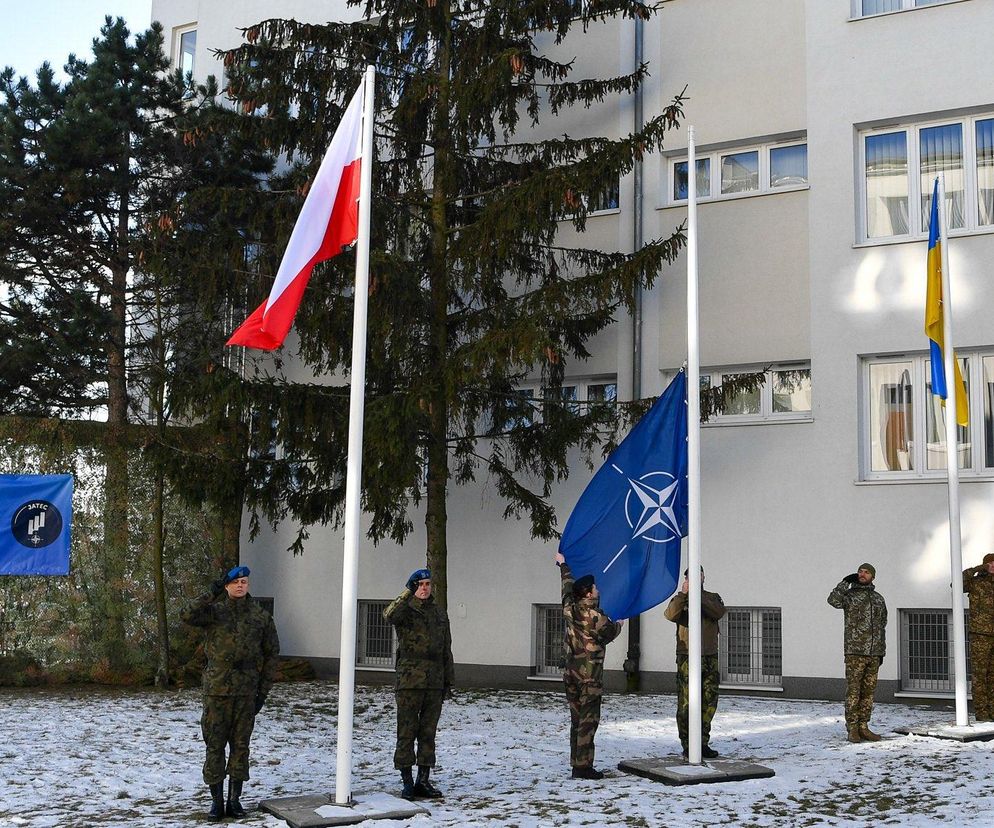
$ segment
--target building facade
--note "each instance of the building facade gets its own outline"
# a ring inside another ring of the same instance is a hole
[[[669,234],[686,216],[687,175],[696,173],[699,191],[701,360],[705,380],[718,384],[724,374],[767,369],[769,379],[756,395],[744,396],[702,430],[702,552],[709,588],[721,594],[730,610],[722,630],[721,679],[729,689],[835,699],[843,693],[842,616],[825,602],[831,588],[862,561],[871,561],[890,610],[888,653],[880,675],[882,697],[947,697],[952,691],[951,606],[943,416],[929,394],[927,341],[923,329],[928,198],[935,173],[945,172],[951,230],[949,248],[957,350],[969,388],[971,419],[960,448],[964,567],[976,564],[994,545],[994,83],[983,68],[994,47],[994,5],[978,0],[669,0],[644,28],[644,53],[652,74],[643,96],[647,118],[687,86],[686,121],[697,135],[697,170],[686,169],[686,131],[674,135],[664,154],[646,159],[639,200],[630,176],[590,219],[583,245],[632,250],[639,202],[645,239]],[[502,504],[485,483],[453,489],[449,507],[449,607],[459,683],[527,685],[557,679],[561,620],[554,544],[536,544],[524,523],[501,520]],[[283,526],[242,547],[257,590],[272,597],[285,651],[333,669],[338,654],[342,533],[312,526],[304,556],[284,552],[297,528]],[[658,394],[686,357],[685,260],[680,258],[644,296],[640,330],[626,317],[596,338],[590,361],[572,368],[567,380],[579,399],[628,398],[639,375],[642,395]],[[210,50],[238,45],[238,28],[275,15],[319,22],[357,12],[320,0],[249,0],[235,7],[194,0],[153,0],[151,17],[164,23],[174,62],[201,76],[222,71]],[[389,676],[394,646],[378,612],[424,561],[424,528],[415,516],[416,530],[403,547],[387,542],[361,549],[358,663],[368,680]],[[635,23],[599,22],[559,47],[577,54],[576,76],[631,71],[635,52]],[[642,619],[642,687],[670,688],[675,668],[675,631],[658,606]],[[594,112],[568,113],[541,126],[552,134],[626,134],[633,129],[634,103],[626,99]],[[562,525],[590,475],[581,464],[554,498]],[[608,650],[608,685],[622,686],[625,645],[621,640]]]

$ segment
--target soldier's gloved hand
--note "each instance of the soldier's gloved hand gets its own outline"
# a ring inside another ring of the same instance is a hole
[[[846,576],[843,580],[851,584],[855,584],[859,583],[858,573],[853,573]]]
[[[255,701],[254,712],[257,716],[263,707],[266,701],[266,697],[263,693],[258,693],[255,697]]]
[[[214,580],[210,586],[210,591],[215,598],[218,597],[225,592],[225,582],[223,577]]]

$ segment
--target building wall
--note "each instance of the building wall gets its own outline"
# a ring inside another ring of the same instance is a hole
[[[687,85],[686,124],[694,124],[699,153],[790,138],[807,142],[809,187],[702,203],[699,208],[701,363],[713,367],[811,360],[813,407],[808,420],[744,426],[708,425],[702,432],[703,551],[708,585],[732,605],[782,608],[784,689],[787,694],[836,698],[840,695],[842,614],[824,602],[830,589],[864,559],[873,562],[891,613],[882,688],[886,696],[899,689],[898,609],[950,606],[945,486],[935,480],[865,481],[860,462],[860,357],[876,354],[923,351],[924,241],[885,244],[861,244],[857,230],[859,129],[935,113],[994,110],[994,80],[982,70],[994,45],[994,5],[965,0],[864,19],[851,19],[851,0],[670,0],[646,27],[646,58],[653,68],[645,99],[648,118]],[[449,510],[449,590],[455,657],[466,680],[522,683],[532,656],[532,604],[559,601],[553,545],[532,541],[525,523],[500,519],[502,504],[487,483],[453,489]],[[284,651],[333,663],[338,654],[342,535],[313,526],[302,557],[286,553],[296,528],[285,525],[242,547],[258,591],[274,595]],[[950,251],[958,343],[967,348],[993,347],[994,234],[979,233],[952,239]],[[657,394],[686,357],[685,260],[681,257],[645,295],[643,394]],[[198,64],[203,50],[237,44],[236,27],[276,14],[320,21],[332,15],[324,2],[250,2],[233,9],[189,0],[155,0],[152,15],[171,27],[199,20]],[[365,599],[391,599],[424,559],[423,515],[413,514],[414,532],[403,547],[387,542],[361,548],[359,595]],[[664,236],[685,219],[686,207],[670,203],[668,165],[687,150],[683,131],[645,165],[645,238]],[[577,52],[577,73],[630,70],[634,27],[629,21],[600,25],[560,48]],[[994,529],[994,493],[989,476],[963,483],[964,566],[979,562]],[[669,687],[674,669],[673,628],[659,607],[643,616],[643,660],[647,687]],[[616,374],[621,391],[631,387],[631,320],[626,318],[596,339],[594,358],[575,372],[580,377]],[[632,250],[633,195],[631,178],[622,182],[620,210],[590,219],[584,245]],[[591,113],[575,111],[541,127],[555,134],[594,131],[625,135],[633,119],[630,99]],[[563,522],[591,474],[580,462],[553,499]],[[608,676],[618,685],[626,650],[623,640],[608,649]]]

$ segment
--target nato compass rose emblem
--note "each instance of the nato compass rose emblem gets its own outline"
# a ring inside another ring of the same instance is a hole
[[[612,464],[612,468],[627,479],[629,486],[624,502],[625,516],[632,533],[628,543],[622,546],[603,570],[607,571],[626,550],[631,542],[640,539],[657,544],[666,544],[681,537],[675,506],[681,484],[674,475],[663,471],[648,472],[637,479],[631,478],[617,465]]]
[[[42,548],[55,542],[62,535],[63,521],[60,511],[53,503],[43,500],[34,500],[23,504],[16,510],[11,523],[13,537],[22,545],[29,548]]]

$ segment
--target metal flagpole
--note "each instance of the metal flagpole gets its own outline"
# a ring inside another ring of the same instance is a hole
[[[688,419],[688,564],[689,590],[688,655],[689,665],[688,760],[695,765],[702,762],[701,726],[701,658],[702,654],[701,581],[701,558],[700,459],[699,455],[700,433],[700,362],[699,358],[696,160],[694,126],[688,126],[687,311],[688,370],[687,379]]]
[[[957,407],[952,322],[951,277],[948,261],[948,248],[945,200],[944,175],[938,176],[938,209],[941,250],[943,338],[943,355],[946,384],[945,420],[947,463],[949,531],[950,537],[950,565],[952,580],[952,608],[956,726],[968,726],[968,718],[964,605],[962,578],[961,532],[959,498],[958,440]]]
[[[362,137],[354,309],[345,517],[345,534],[343,568],[336,785],[336,804],[347,805],[351,799],[351,787],[358,576],[358,552],[361,509],[360,503],[363,430],[368,283],[370,215],[375,68],[368,65],[364,79]]]

